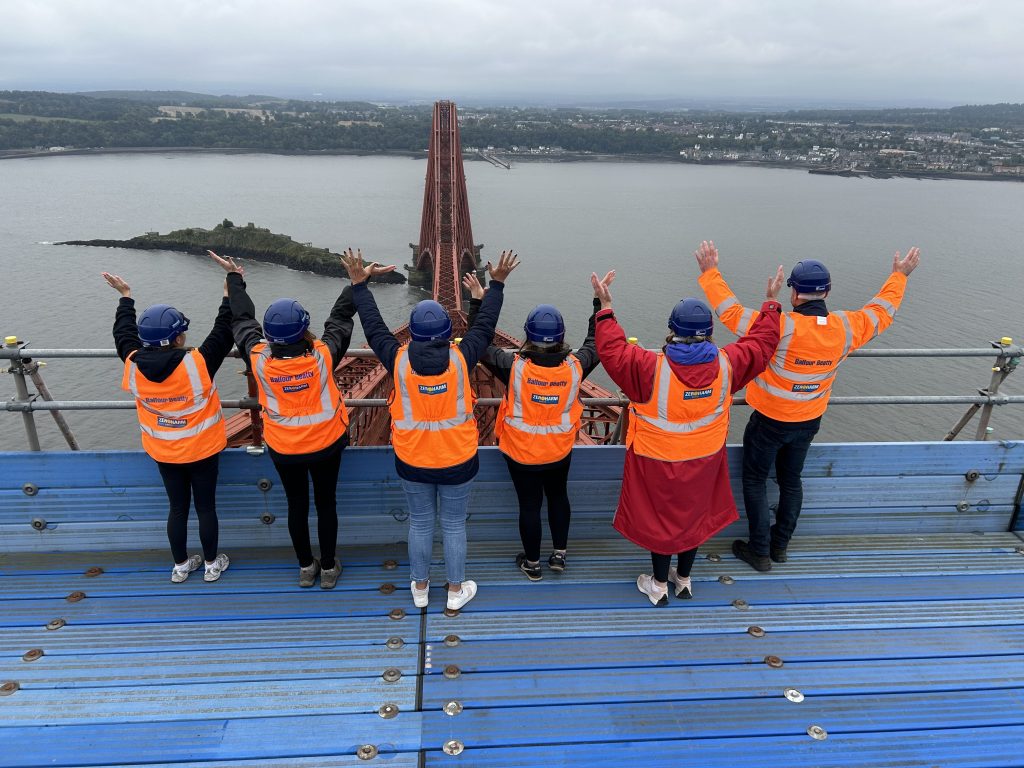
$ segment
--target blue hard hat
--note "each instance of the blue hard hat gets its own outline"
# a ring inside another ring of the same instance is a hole
[[[269,306],[264,315],[263,324],[264,334],[269,342],[281,344],[289,344],[298,341],[304,334],[309,327],[310,315],[299,302],[288,298],[282,298],[275,301]]]
[[[452,330],[452,321],[446,310],[438,302],[431,300],[422,300],[412,310],[410,318],[410,330],[413,341],[427,341],[450,338]]]
[[[524,325],[524,330],[528,341],[538,343],[562,342],[565,334],[565,327],[563,317],[557,308],[548,304],[542,304],[537,306],[530,312]]]
[[[160,346],[167,346],[179,335],[186,332],[189,327],[189,319],[182,313],[170,305],[158,304],[145,309],[138,321],[138,333],[143,345],[147,347]]]
[[[702,301],[696,298],[687,298],[678,302],[671,312],[668,323],[669,328],[679,337],[708,337],[712,335],[713,329],[713,318],[709,307]]]
[[[786,285],[795,288],[798,293],[816,293],[829,291],[831,287],[831,279],[829,271],[822,262],[815,260],[804,260],[799,262],[794,266]]]

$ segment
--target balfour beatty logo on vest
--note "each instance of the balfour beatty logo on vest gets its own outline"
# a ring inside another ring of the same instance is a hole
[[[272,383],[284,383],[297,380],[312,379],[314,375],[314,371],[308,371],[296,375],[274,376],[268,377]]]
[[[793,384],[791,391],[796,392],[813,392],[819,389],[821,385],[817,383],[813,384]]]
[[[546,387],[566,387],[568,384],[564,381],[550,381],[540,380],[529,377],[527,377],[527,383],[531,385]]]
[[[696,390],[688,390],[684,391],[684,400],[696,399],[710,397],[712,394],[714,388],[707,388]]]
[[[429,395],[436,395],[446,393],[448,390],[448,383],[441,383],[434,385],[426,385],[420,384],[418,387],[420,394]]]
[[[186,418],[170,418],[161,416],[157,418],[157,424],[162,427],[177,428],[187,427],[188,422]]]
[[[558,395],[548,395],[532,394],[531,398],[532,402],[550,405],[558,404],[560,399]]]

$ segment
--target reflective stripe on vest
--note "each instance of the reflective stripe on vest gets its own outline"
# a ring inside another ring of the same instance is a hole
[[[510,380],[511,386],[508,393],[511,399],[511,415],[505,417],[504,423],[508,426],[526,433],[538,435],[575,433],[579,426],[572,417],[573,404],[578,399],[582,375],[578,360],[574,357],[566,361],[571,371],[571,382],[563,408],[559,424],[541,425],[528,423],[523,416],[523,377],[528,363],[525,359],[517,355],[513,364]]]
[[[396,391],[401,403],[404,418],[394,422],[395,429],[438,432],[460,426],[474,419],[472,411],[467,411],[465,384],[467,377],[462,358],[453,346],[449,348],[449,362],[455,367],[456,379],[456,414],[454,418],[430,421],[418,421],[412,418],[413,411],[408,384],[408,376],[410,369],[408,350],[400,351],[400,358],[395,373]]]
[[[193,355],[189,351],[182,359],[181,363],[185,368],[192,391],[191,395],[195,403],[192,407],[180,410],[168,411],[157,408],[145,403],[139,393],[137,382],[138,368],[134,361],[134,353],[129,359],[129,389],[137,401],[137,405],[157,416],[172,417],[180,418],[200,411],[206,407],[208,400],[206,396],[199,370]],[[216,385],[211,379],[211,396],[216,391]]]
[[[279,402],[265,371],[266,364],[271,357],[271,348],[267,345],[257,353],[254,369],[255,374],[265,398],[266,404],[264,416],[275,424],[285,427],[304,427],[317,425],[335,419],[344,405],[339,401],[335,402],[329,385],[330,373],[324,357],[314,344],[311,351],[315,362],[320,392],[320,410],[315,413],[296,416],[285,416],[280,413],[281,409]]]
[[[657,376],[658,383],[657,400],[657,417],[651,417],[634,410],[632,416],[662,431],[678,434],[692,432],[713,422],[725,413],[725,404],[730,390],[730,365],[725,353],[719,350],[718,360],[722,373],[722,384],[719,399],[715,409],[709,414],[699,419],[688,422],[671,422],[668,417],[669,395],[671,381],[674,377],[668,358],[662,354],[661,359],[660,370]]]
[[[203,460],[221,451],[227,443],[224,419],[216,386],[209,374],[205,361],[196,349],[186,352],[165,380],[160,382],[151,381],[137,368],[135,351],[126,357],[121,387],[134,395],[143,448],[150,457],[161,463],[182,464]]]
[[[134,360],[134,352],[128,359],[128,382],[129,390],[136,399],[136,406],[159,418],[181,419],[204,410],[216,399],[217,388],[212,378],[208,397],[202,382],[202,378],[194,356],[196,352],[190,351],[180,360],[187,374],[191,390],[191,395],[194,404],[190,407],[178,410],[161,409],[145,402],[137,384],[138,367]],[[140,430],[151,438],[164,441],[176,441],[195,437],[224,419],[217,401],[217,412],[188,429],[155,429],[140,422]]]
[[[737,326],[736,335],[742,338],[746,333],[754,315],[754,310],[749,308],[744,308]],[[715,307],[716,316],[721,317],[722,313],[729,308],[740,303],[734,296],[730,296],[724,300]]]
[[[840,365],[850,353],[853,341],[853,333],[849,319],[843,310],[829,313],[838,318],[843,325],[845,336],[843,348],[834,365],[830,370],[817,373],[804,373],[787,369],[784,364],[795,332],[795,322],[789,313],[783,314],[783,328],[780,343],[768,366],[771,371],[781,378],[798,383],[818,383],[822,385],[812,391],[795,391],[783,389],[768,383],[760,375],[751,382],[771,395],[784,399],[799,402],[812,401],[830,395],[831,387],[824,384],[832,382]]]

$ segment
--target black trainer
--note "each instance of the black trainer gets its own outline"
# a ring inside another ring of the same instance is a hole
[[[770,549],[770,559],[776,563],[784,563],[788,561],[788,556],[787,549],[779,549],[774,547]]]
[[[566,568],[566,559],[565,554],[556,551],[552,553],[548,560],[549,567],[553,572],[560,573],[564,572]]]
[[[533,565],[528,564],[525,553],[519,553],[516,557],[516,564],[521,571],[526,575],[529,580],[534,582],[542,580],[543,576],[539,562]]]
[[[772,568],[772,564],[769,556],[761,555],[757,555],[750,547],[747,541],[740,540],[735,540],[732,545],[732,553],[739,559],[745,562],[758,572],[769,572]]]

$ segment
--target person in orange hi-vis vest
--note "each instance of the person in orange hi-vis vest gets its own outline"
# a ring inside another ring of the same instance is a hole
[[[765,371],[748,386],[745,400],[754,409],[744,433],[742,485],[750,539],[733,541],[732,552],[760,573],[770,571],[773,563],[785,563],[788,558],[787,550],[802,507],[802,470],[809,447],[820,426],[839,366],[852,351],[866,344],[890,326],[903,299],[908,277],[919,264],[919,249],[912,246],[904,258],[897,251],[892,262],[892,272],[878,293],[859,311],[829,311],[825,302],[832,288],[830,272],[819,260],[806,260],[796,263],[788,280],[793,311],[781,314],[779,347]],[[716,314],[731,331],[743,337],[758,317],[757,311],[741,306],[718,269],[719,253],[712,242],[703,242],[695,254],[701,273],[699,282]],[[774,463],[779,492],[775,525],[771,524],[765,484]]]
[[[479,435],[473,411],[475,399],[468,377],[493,338],[503,299],[504,280],[519,265],[515,253],[503,252],[496,268],[489,265],[491,287],[480,309],[478,322],[456,343],[451,342],[452,320],[443,306],[432,299],[419,302],[410,313],[408,344],[399,341],[384,322],[366,283],[376,264],[363,265],[362,254],[349,249],[342,258],[352,280],[356,305],[367,342],[395,382],[389,400],[392,445],[395,455],[395,466],[405,492],[409,511],[410,589],[415,607],[424,608],[429,604],[429,580],[435,518],[441,519],[447,587],[446,607],[458,611],[477,595],[477,583],[465,578],[466,528],[470,489],[479,469],[478,452]]]
[[[691,598],[693,593],[690,572],[699,546],[739,518],[730,485],[726,447],[732,395],[765,369],[778,343],[781,305],[776,300],[782,281],[781,271],[768,281],[767,300],[746,336],[719,349],[712,339],[713,317],[709,308],[697,298],[687,298],[676,304],[667,322],[670,332],[662,349],[656,353],[629,343],[611,308],[610,274],[600,280],[595,273],[590,279],[602,307],[596,318],[596,343],[602,366],[631,401],[622,487],[612,526],[624,537],[651,552],[653,574],[640,574],[636,586],[654,606],[666,605],[669,582],[677,598]],[[678,556],[677,568],[670,567],[673,554]]]
[[[333,373],[345,354],[350,343],[355,311],[350,288],[346,287],[338,297],[324,325],[322,340],[309,332],[310,316],[300,303],[290,298],[277,299],[265,311],[262,326],[255,318],[255,309],[239,270],[231,259],[224,260],[211,251],[209,256],[229,269],[228,284],[233,317],[233,334],[254,375],[263,412],[263,436],[285,492],[288,509],[288,530],[299,565],[299,587],[311,588],[319,575],[321,589],[334,589],[344,568],[337,554],[337,486],[343,449],[348,445],[348,415]],[[309,487],[312,480],[320,558],[314,558],[309,531]],[[378,273],[390,272],[393,268],[379,268]]]
[[[226,431],[214,377],[232,347],[231,312],[225,283],[223,297],[211,332],[197,349],[185,348],[189,319],[175,308],[162,303],[147,308],[137,320],[130,286],[121,277],[103,271],[104,280],[120,294],[113,331],[117,353],[125,364],[121,387],[134,395],[144,451],[156,462],[169,500],[167,534],[174,562],[170,580],[178,584],[205,563],[204,581],[217,581],[230,564],[227,554],[218,553],[219,528],[216,510],[216,492],[220,453],[226,446]],[[187,528],[189,509],[194,500],[203,554],[188,555]]]
[[[600,305],[595,297],[587,334],[581,347],[575,353],[565,341],[565,324],[559,309],[544,303],[531,310],[524,325],[526,341],[518,351],[489,346],[481,362],[506,388],[506,394],[496,418],[495,431],[517,495],[519,507],[519,530],[524,551],[515,557],[516,566],[533,582],[543,578],[540,560],[542,537],[541,509],[546,495],[548,518],[553,548],[547,566],[555,573],[565,572],[571,511],[567,487],[573,445],[581,425],[583,406],[579,399],[580,385],[599,364],[594,337],[595,317]],[[468,327],[473,325],[485,292],[475,274],[469,273],[463,279],[463,286],[471,293]]]

